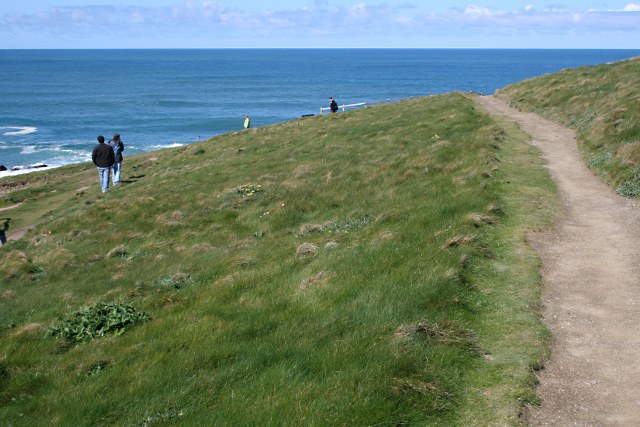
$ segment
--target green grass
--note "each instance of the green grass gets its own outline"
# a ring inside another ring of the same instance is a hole
[[[497,96],[505,99],[513,106],[526,111],[532,111],[575,129],[577,133],[578,142],[588,167],[600,176],[621,194],[628,197],[636,197],[640,195],[640,85],[636,77],[640,72],[640,57],[628,60],[609,64],[565,70],[561,72],[539,77],[511,85],[496,92]]]
[[[521,406],[536,402],[533,371],[546,353],[548,336],[535,311],[539,298],[538,260],[526,244],[526,234],[550,225],[558,206],[551,182],[536,152],[513,124],[497,122],[480,111],[471,98],[457,93],[306,119],[221,136],[184,147],[125,158],[123,185],[102,196],[94,169],[86,164],[0,180],[0,196],[5,204],[24,203],[10,211],[12,229],[27,228],[25,237],[0,248],[0,419],[9,425],[518,425]],[[46,336],[78,310],[101,303],[128,305],[152,318],[118,333],[76,344]]]

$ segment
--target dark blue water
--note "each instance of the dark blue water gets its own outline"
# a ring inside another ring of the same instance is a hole
[[[327,97],[332,96],[341,104],[439,94],[456,90],[490,93],[508,84],[565,68],[605,63],[640,55],[640,50],[490,50],[446,49],[217,49],[213,50],[0,50],[0,163],[10,168],[38,163],[57,165],[90,160],[90,152],[99,133],[111,138],[113,133],[120,133],[127,147],[126,154],[184,144],[242,128],[244,113],[251,114],[253,126],[263,126],[319,112],[320,107],[328,105]]]

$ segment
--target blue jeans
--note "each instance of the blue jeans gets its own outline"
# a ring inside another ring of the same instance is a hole
[[[104,168],[100,167],[98,167],[98,171],[102,190],[103,193],[107,191],[109,185],[109,181],[111,168],[109,167]]]
[[[120,182],[120,178],[121,168],[122,162],[115,162],[113,166],[113,184],[115,185]]]

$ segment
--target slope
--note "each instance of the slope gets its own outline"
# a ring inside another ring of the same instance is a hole
[[[559,207],[552,184],[536,151],[513,124],[498,122],[476,109],[473,99],[457,93],[325,116],[304,118],[283,124],[224,135],[185,147],[125,158],[125,184],[102,196],[94,168],[85,164],[0,181],[4,206],[11,206],[12,226],[27,231],[23,238],[0,247],[0,418],[12,425],[149,425],[166,422],[190,425],[461,425],[518,424],[521,406],[535,400],[533,372],[545,354],[547,335],[535,311],[539,296],[538,260],[526,245],[526,233],[547,227]],[[144,322],[127,324],[126,307],[149,316]],[[110,327],[92,317],[106,303]]]

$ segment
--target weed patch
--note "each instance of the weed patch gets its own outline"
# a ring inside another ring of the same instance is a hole
[[[101,360],[97,362],[96,362],[84,371],[84,376],[89,377],[93,377],[100,374],[101,373],[111,364],[110,361],[106,360]]]
[[[179,272],[170,276],[162,278],[155,283],[161,288],[168,289],[180,289],[187,285],[191,284],[193,281],[190,274]]]
[[[261,185],[251,184],[244,184],[219,195],[218,198],[221,203],[221,208],[227,207],[228,205],[239,206],[258,195],[262,194],[265,191]]]
[[[62,324],[58,326],[51,326],[47,331],[47,335],[64,339],[71,343],[87,342],[99,337],[110,335],[114,335],[118,336],[124,333],[127,327],[149,320],[150,316],[143,312],[139,312],[131,306],[127,305],[111,303],[109,304],[99,303],[92,307],[84,307],[72,313],[71,317],[67,319],[62,319]]]
[[[625,180],[620,183],[616,190],[618,194],[627,197],[640,197],[640,169],[636,169],[630,178]]]
[[[146,416],[136,425],[139,427],[147,427],[159,424],[164,424],[172,422],[176,422],[178,419],[184,415],[183,411],[179,410],[175,404],[173,404],[162,410]]]

